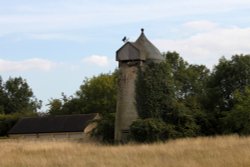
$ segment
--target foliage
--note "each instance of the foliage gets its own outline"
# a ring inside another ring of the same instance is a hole
[[[225,133],[237,133],[241,135],[249,135],[250,133],[250,87],[247,87],[243,92],[238,90],[235,91],[234,96],[234,102],[235,104],[230,112],[230,113],[227,114],[225,118],[223,118],[223,121],[225,125],[224,130],[225,128]]]
[[[146,119],[139,119],[135,121],[131,124],[130,129],[131,138],[138,142],[152,142],[161,140],[163,138],[165,130],[166,130],[166,126],[164,122],[159,120],[160,119],[148,118]]]
[[[196,65],[190,64],[183,60],[177,52],[168,52],[163,54],[166,61],[159,64],[150,63],[138,70],[138,76],[136,82],[136,102],[138,113],[141,119],[134,122],[131,126],[131,135],[134,140],[146,142],[182,137],[201,136],[234,133],[245,135],[249,134],[250,130],[249,117],[249,110],[250,106],[248,90],[250,85],[250,55],[236,55],[229,59],[221,58],[219,62],[211,72],[203,65]],[[103,74],[90,78],[86,78],[74,96],[67,97],[63,93],[61,99],[51,99],[49,106],[49,113],[53,115],[64,114],[86,113],[99,112],[101,116],[98,125],[93,134],[97,137],[101,138],[106,142],[113,142],[114,120],[114,114],[116,107],[116,93],[117,89],[116,85],[118,72],[116,71],[111,74]],[[0,84],[0,102],[5,100],[1,95],[4,94],[4,84]],[[0,105],[0,113],[4,112],[4,107]]]
[[[84,81],[84,84],[80,86],[80,90],[76,92],[77,97],[83,102],[84,106],[84,112],[87,113],[95,112],[104,113],[113,113],[115,112],[116,104],[116,93],[117,89],[116,80],[116,73],[112,73],[114,74],[100,74],[99,76],[95,77],[95,76],[90,79],[86,78]]]
[[[175,135],[169,135],[175,137],[173,138],[182,137],[188,137],[197,136],[200,129],[199,125],[196,123],[195,118],[194,112],[181,103],[175,101],[172,105],[173,108],[170,110],[165,111],[165,114],[162,119],[175,130]]]
[[[91,135],[96,138],[98,138],[102,140],[103,142],[108,143],[113,143],[114,141],[114,129],[115,119],[115,115],[114,113],[110,113],[101,116],[100,119],[96,120],[97,124],[97,127],[93,130]]]
[[[250,85],[250,55],[236,55],[232,57],[230,61],[224,58],[221,58],[218,65],[214,69],[208,81],[207,86],[207,92],[206,101],[203,103],[207,111],[209,120],[211,127],[208,128],[213,130],[215,134],[221,134],[228,130],[223,126],[225,123],[223,118],[226,117],[235,106],[235,98],[234,92],[238,90],[239,92],[244,91],[245,87]]]
[[[79,114],[84,113],[83,108],[83,104],[81,100],[81,99],[73,97],[72,96],[68,97],[63,93],[62,94],[62,98],[60,99],[52,99],[50,100],[48,105],[49,107],[49,114],[52,115],[62,115],[75,114]]]
[[[16,122],[17,122],[18,118],[17,116],[9,115],[0,115],[0,136],[6,136],[8,131],[13,127]]]
[[[93,130],[92,136],[100,139],[104,142],[113,143],[114,139],[114,124],[115,118],[114,114],[116,109],[116,94],[117,88],[116,81],[117,75],[116,71],[111,74],[101,74],[97,76],[90,78],[86,78],[78,91],[77,91],[75,96],[68,97],[62,93],[62,99],[54,99],[50,100],[49,104],[49,114],[52,115],[76,114],[89,113],[99,113],[100,119],[96,121],[98,126]]]
[[[20,118],[26,116],[35,116],[38,114],[31,112],[26,112],[24,113],[17,113],[5,115],[6,114],[0,114],[0,136],[7,136],[8,131],[13,127],[18,120]]]
[[[233,106],[233,94],[237,89],[242,90],[244,90],[245,86],[250,85],[250,55],[234,55],[231,60],[228,60],[224,58],[224,57],[220,59],[219,63],[214,69],[211,75],[210,79],[208,83],[209,93],[210,91],[209,98],[210,102],[209,105],[211,105],[212,109],[218,109],[221,111],[229,111]]]
[[[171,102],[172,94],[172,85],[171,80],[167,80],[170,78],[169,68],[168,65],[164,63],[158,64],[157,64],[152,63],[147,65],[144,69],[139,69],[138,73],[138,77],[136,83],[136,100],[138,113],[141,118],[161,118],[162,115],[164,111],[169,105],[167,105]]]
[[[63,114],[65,113],[61,112],[62,106],[62,101],[59,99],[51,99],[49,102],[48,107],[49,105],[49,113],[52,115],[59,115],[63,113]]]
[[[162,139],[196,136],[201,134],[207,124],[206,115],[203,109],[202,100],[206,93],[204,87],[207,81],[209,74],[209,70],[204,66],[200,65],[190,65],[186,62],[175,52],[169,52],[164,54],[166,61],[159,64],[149,64],[138,72],[138,78],[136,84],[136,102],[139,116],[143,119],[147,119],[150,118],[164,121],[166,126],[165,135]]]
[[[79,89],[74,96],[67,97],[66,95],[62,94],[62,98],[60,99],[54,99],[50,100],[49,105],[48,103],[49,109],[49,114],[54,115],[72,114],[93,113],[97,113],[97,112],[101,114],[108,113],[113,113],[115,112],[116,104],[116,74],[115,72],[111,74],[101,74],[97,76],[95,76],[91,78],[86,78],[83,82]]]
[[[0,113],[5,114],[9,114],[21,112],[37,112],[37,111],[41,106],[42,101],[39,101],[35,98],[31,89],[26,81],[20,77],[16,78],[9,78],[4,84],[0,76]]]
[[[25,116],[32,115],[36,115],[38,114],[37,110],[40,109],[41,105],[42,102],[37,100],[34,96],[33,93],[26,80],[20,77],[14,78],[10,78],[5,82],[4,83],[1,77],[0,78],[0,136],[6,136],[8,131],[9,131],[20,117]]]

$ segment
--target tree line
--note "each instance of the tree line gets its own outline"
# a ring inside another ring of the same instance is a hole
[[[28,84],[26,80],[20,77],[12,78],[10,77],[5,83],[1,77],[0,78],[0,136],[5,136],[12,126],[15,124],[19,117],[28,116],[37,116],[38,114],[38,110],[41,108],[42,102],[35,97],[32,90]]]
[[[246,135],[250,134],[250,83],[250,55],[234,55],[229,61],[223,57],[219,60],[218,65],[214,66],[212,72],[203,65],[197,65],[189,64],[180,57],[178,53],[174,52],[169,52],[164,54],[166,61],[160,64],[151,64],[147,66],[145,70],[140,71],[136,86],[137,95],[136,99],[139,115],[141,119],[139,119],[133,123],[130,129],[132,139],[142,142],[149,142],[157,140],[165,140],[173,138],[230,134],[235,133],[242,135]]]
[[[165,61],[159,64],[148,64],[144,70],[139,69],[138,76],[136,83],[136,105],[140,118],[133,123],[130,128],[130,139],[140,142],[150,142],[158,140],[165,140],[174,138],[200,136],[229,134],[236,133],[242,135],[250,135],[250,55],[235,55],[228,59],[222,57],[217,65],[215,65],[211,71],[204,65],[189,64],[176,52],[168,52],[163,54]],[[61,98],[49,100],[47,115],[62,115],[69,114],[100,113],[101,119],[97,121],[99,126],[93,131],[93,136],[101,138],[104,142],[113,142],[114,136],[114,125],[116,104],[117,81],[119,78],[119,70],[116,70],[112,73],[102,74],[89,78],[85,78],[83,83],[73,96],[68,96],[63,93]],[[3,117],[6,118],[16,114],[17,116],[28,114],[40,115],[36,113],[42,103],[35,98],[32,91],[25,80],[20,77],[18,78],[11,78],[4,83],[0,79],[0,133],[3,128]]]

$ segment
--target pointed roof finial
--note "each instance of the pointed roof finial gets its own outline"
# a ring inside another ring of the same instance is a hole
[[[141,32],[144,33],[144,28],[141,28]]]

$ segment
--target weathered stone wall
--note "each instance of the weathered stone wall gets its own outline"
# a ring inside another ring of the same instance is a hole
[[[135,121],[138,117],[136,106],[135,95],[135,81],[136,81],[139,62],[120,62],[119,69],[120,74],[118,84],[117,108],[116,116],[115,129],[115,140],[119,142],[124,142],[128,139],[127,138],[129,127],[133,121]]]

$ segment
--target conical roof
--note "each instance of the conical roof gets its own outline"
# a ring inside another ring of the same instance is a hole
[[[142,28],[141,33],[141,34],[137,40],[133,43],[132,43],[135,47],[139,49],[140,53],[140,55],[141,59],[153,61],[160,61],[164,60],[164,59],[161,54],[159,50],[148,40],[144,33],[144,31]]]
[[[159,62],[164,60],[160,52],[147,38],[144,33],[144,31],[145,30],[141,29],[141,34],[135,42],[128,42],[123,45],[117,52],[116,59],[118,61],[122,61],[139,60],[148,61]]]

